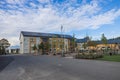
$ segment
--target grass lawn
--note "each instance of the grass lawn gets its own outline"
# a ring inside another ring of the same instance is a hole
[[[104,57],[102,58],[97,59],[100,60],[109,61],[120,62],[120,55],[111,55],[113,56],[108,55],[104,55]]]

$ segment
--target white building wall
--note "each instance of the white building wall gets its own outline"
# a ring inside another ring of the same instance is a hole
[[[23,46],[24,42],[24,38],[22,34],[20,34],[20,53],[23,54],[24,53],[23,49],[25,48]]]
[[[29,37],[24,37],[21,33],[20,35],[20,52],[21,54],[25,53],[29,53]]]

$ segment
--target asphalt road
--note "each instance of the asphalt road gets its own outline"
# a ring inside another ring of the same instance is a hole
[[[2,55],[0,55],[0,72],[10,63],[14,60],[13,57],[6,56]]]
[[[46,56],[42,55],[40,56],[22,55],[15,55],[13,56],[8,56],[10,57],[14,57],[14,61],[11,62],[5,69],[0,72],[0,80],[120,80],[120,63],[118,62],[109,62],[105,61],[87,60],[80,60],[68,58],[56,57],[50,56]]]

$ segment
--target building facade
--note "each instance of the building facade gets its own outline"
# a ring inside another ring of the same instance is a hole
[[[88,40],[89,42],[89,37],[86,37],[82,39],[77,39],[76,41],[77,45],[77,49],[78,51],[87,49],[87,46],[84,45],[87,44]]]
[[[97,45],[97,47],[96,45],[97,49],[103,49],[101,48],[105,49],[103,48],[109,48],[113,50],[116,49],[116,50],[120,50],[120,38],[115,38],[113,39],[109,39],[107,40],[107,44],[104,44],[100,41],[96,41]]]
[[[21,31],[20,36],[20,53],[30,53],[39,52],[36,50],[37,51],[33,50],[33,46],[36,45],[36,47],[42,43],[45,44],[43,45],[49,48],[47,51],[50,53],[50,52],[53,53],[53,52],[57,53],[61,53],[63,49],[65,53],[66,52],[70,51],[71,45],[71,40],[73,37],[69,35],[54,34],[49,33],[45,33],[33,32]]]
[[[77,47],[79,51],[82,50],[88,49],[91,50],[103,50],[108,49],[113,50],[120,51],[120,38],[109,39],[107,40],[107,44],[103,44],[102,41],[93,41],[95,45],[96,43],[96,46],[88,46],[89,38],[85,37],[87,38],[79,39],[77,39],[76,44],[77,42]],[[86,46],[84,45],[87,44]]]
[[[20,52],[20,47],[18,46],[11,46],[7,48],[6,49],[6,53],[11,54],[19,54]]]

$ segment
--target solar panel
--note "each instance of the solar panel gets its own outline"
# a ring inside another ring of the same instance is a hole
[[[23,36],[36,37],[50,37],[48,38],[53,37],[54,37],[63,38],[61,37],[68,38],[72,38],[72,36],[68,35],[55,34],[49,33],[45,33],[33,32],[22,31],[20,32],[24,35]]]

